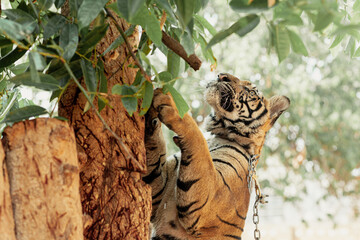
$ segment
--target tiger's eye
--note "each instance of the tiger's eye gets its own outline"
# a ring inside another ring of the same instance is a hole
[[[230,82],[230,79],[227,77],[222,77],[222,79],[221,80],[225,82]]]

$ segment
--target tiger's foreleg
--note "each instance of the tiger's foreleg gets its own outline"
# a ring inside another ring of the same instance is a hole
[[[153,217],[162,198],[166,184],[167,178],[162,170],[164,165],[166,161],[166,146],[161,127],[161,123],[158,118],[157,113],[152,107],[145,116],[146,120],[145,133],[145,141],[147,164],[147,172],[143,176],[143,181],[151,186],[152,190],[152,217]]]
[[[178,135],[174,140],[181,150],[181,159],[179,171],[177,179],[176,198],[178,217],[180,222],[187,232],[193,235],[199,234],[199,229],[203,226],[207,224],[201,215],[206,215],[211,209],[210,203],[214,196],[214,188],[216,184],[216,172],[208,148],[207,143],[196,123],[188,113],[181,119],[179,115],[174,102],[170,96],[162,94],[160,90],[155,91],[153,105],[159,114],[159,118],[164,124]]]

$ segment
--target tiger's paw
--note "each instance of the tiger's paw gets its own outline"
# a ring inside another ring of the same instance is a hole
[[[152,137],[155,135],[157,135],[161,128],[161,123],[158,117],[158,113],[156,109],[155,108],[151,106],[147,113],[145,115],[145,136],[148,138]]]
[[[161,89],[157,89],[154,91],[153,106],[158,112],[158,116],[161,122],[162,122],[169,128],[174,131],[177,124],[180,124],[182,120],[179,115],[179,113],[176,107],[175,103],[172,98],[169,94],[163,94]]]

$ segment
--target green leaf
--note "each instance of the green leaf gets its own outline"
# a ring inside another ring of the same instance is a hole
[[[0,51],[1,55],[1,56],[5,56],[13,50],[13,46],[12,44],[10,45],[5,47],[1,47]]]
[[[241,18],[227,29],[219,32],[209,41],[207,48],[209,48],[218,43],[227,37],[234,33],[238,34],[240,37],[244,36],[251,31],[259,24],[260,20],[258,16],[253,14],[252,14],[245,17]]]
[[[64,50],[63,57],[66,61],[70,60],[75,53],[77,48],[78,42],[78,29],[76,25],[72,24],[65,24],[65,25],[61,32],[60,37],[59,43],[60,47]]]
[[[186,31],[185,31],[181,37],[180,43],[184,48],[188,56],[194,53],[195,49],[194,46],[194,42],[192,37],[191,34]]]
[[[217,62],[216,58],[215,58],[211,48],[207,48],[208,43],[207,43],[205,38],[200,34],[199,35],[197,39],[198,43],[200,43],[202,53],[206,59],[210,61],[211,63],[216,65],[217,63]]]
[[[360,1],[355,1],[354,5],[353,6],[353,10],[356,11],[360,11]]]
[[[97,64],[96,73],[97,79],[99,83],[99,92],[102,93],[107,93],[108,90],[107,85],[107,79],[104,73],[104,66],[102,61],[100,59]],[[99,112],[104,108],[106,104],[105,103],[99,96],[98,99],[98,106]]]
[[[143,8],[145,0],[118,0],[117,3],[118,5],[118,9],[124,19],[125,18],[128,22],[132,22],[133,21],[133,17],[137,15],[141,8]]]
[[[159,78],[161,82],[166,84],[166,83],[170,82],[173,78],[172,74],[170,72],[164,71],[162,73],[161,71],[158,75]]]
[[[113,41],[110,45],[102,54],[103,57],[106,53],[107,53],[115,49],[124,43],[124,40],[122,36],[120,35],[117,39]],[[131,25],[130,28],[128,28],[125,32],[125,34],[128,38],[134,32],[136,25]]]
[[[96,27],[91,31],[82,39],[81,40],[78,47],[79,48],[78,52],[84,55],[85,55],[93,49],[96,45],[105,35],[107,31],[109,25],[108,24],[104,24],[104,25]]]
[[[2,122],[5,117],[8,113],[10,111],[14,109],[14,106],[18,104],[17,100],[18,94],[19,96],[19,91],[15,90],[16,91],[9,91],[9,94],[6,100],[6,104],[5,102],[2,98],[2,108],[0,108],[0,121]],[[3,82],[5,82],[4,80]]]
[[[16,1],[10,0],[12,1],[9,1],[12,8],[14,9],[18,8],[18,6],[23,2],[18,3],[20,2]]]
[[[169,50],[167,56],[167,71],[175,78],[179,75],[180,63],[180,56],[173,52],[174,51]]]
[[[347,25],[342,25],[338,26],[336,30],[331,34],[334,35],[338,35],[342,34],[346,35],[347,34],[353,37],[358,40],[360,40],[360,26],[357,24],[349,24]]]
[[[131,23],[139,25],[141,25],[146,32],[148,36],[155,44],[160,45],[162,44],[162,34],[160,26],[160,22],[159,22],[154,14],[153,14],[143,5],[136,15],[137,16],[134,16],[131,22]]]
[[[121,99],[123,104],[130,116],[132,116],[135,111],[137,110],[137,106],[138,102],[137,98],[134,96],[137,91],[137,90],[134,86],[124,85],[120,85],[116,84],[112,89],[112,93],[115,94],[120,95],[123,97]]]
[[[210,0],[195,0],[195,2],[194,13],[198,13],[196,12],[200,11],[201,8],[205,8],[209,1]]]
[[[31,117],[35,117],[40,115],[47,114],[47,110],[39,106],[33,105],[30,106],[26,106],[26,107],[19,108],[10,112],[9,113],[2,122],[5,123],[16,122],[21,121],[27,119]]]
[[[93,93],[91,94],[93,95],[95,91],[96,93],[97,84],[97,80],[94,68],[93,69],[92,63],[86,60],[82,59],[81,58],[80,65],[81,63],[81,67],[85,81],[86,86],[88,91]]]
[[[66,0],[55,0],[55,7],[58,9],[62,7]]]
[[[146,81],[144,83],[145,87],[143,95],[143,99],[141,107],[140,116],[144,115],[147,112],[151,105],[153,97],[153,86],[150,82]]]
[[[288,55],[290,51],[290,42],[288,33],[286,27],[283,25],[279,24],[275,26],[274,27],[274,35],[275,33],[274,40],[275,48],[278,56],[279,62],[279,63],[283,61]]]
[[[184,29],[188,24],[189,24],[193,16],[195,5],[196,4],[194,0],[175,0],[175,3],[177,7],[177,12],[179,16],[182,23]]]
[[[199,15],[194,15],[194,19],[197,21],[210,32],[210,34],[214,36],[217,32],[213,26],[203,17]]]
[[[165,93],[170,92],[170,93],[172,96],[178,111],[181,118],[185,117],[184,116],[189,110],[190,109],[188,105],[181,95],[182,94],[178,93],[176,89],[172,86],[168,84],[166,84],[165,86],[164,84],[163,91]]]
[[[248,0],[231,0],[230,4],[229,4],[232,9],[238,12],[245,13],[256,13],[264,11],[268,9],[268,1],[266,0],[255,0],[251,2]]]
[[[87,61],[88,60],[81,59],[80,63],[83,74],[85,81],[86,86],[89,93],[89,96],[91,100],[92,103],[94,99],[97,86],[97,80],[96,73],[93,67],[91,62]],[[87,102],[84,108],[84,112],[87,112],[90,108],[91,106],[89,102]]]
[[[123,94],[122,93],[123,85],[117,84],[113,86],[112,90],[112,94],[119,95]]]
[[[34,54],[34,52],[30,52],[28,56],[29,57],[30,71],[30,75],[31,81],[38,83],[40,83],[40,79],[39,74],[37,70]]]
[[[49,102],[50,102],[56,98],[58,98],[62,92],[62,90],[58,89],[60,90],[57,90],[53,91],[51,96],[50,97]]]
[[[0,92],[2,95],[7,86],[7,81],[5,79],[1,79],[3,80],[0,80]]]
[[[287,2],[280,2],[274,9],[274,19],[282,19],[283,23],[284,23],[287,25],[303,25],[303,22],[300,16],[301,12],[297,13],[296,14],[292,8],[291,8]]]
[[[356,57],[360,57],[360,47],[358,47],[355,52],[353,56],[355,58]]]
[[[15,75],[19,75],[25,72],[26,70],[29,66],[29,62],[25,62],[25,63],[18,64],[11,67],[10,68],[11,72],[15,74]]]
[[[335,38],[331,46],[330,45],[330,49],[336,47],[343,39],[345,35],[344,33],[339,33]]]
[[[0,58],[0,68],[7,67],[14,63],[24,55],[27,51],[19,48],[17,47],[9,53],[3,57]]]
[[[79,6],[81,2],[80,0],[69,0],[70,16],[75,17],[76,19],[78,11],[79,7]]]
[[[29,34],[31,33],[20,24],[16,22],[10,20],[4,19],[0,19],[0,33],[2,33],[2,34],[16,42],[25,38],[27,34]]]
[[[34,60],[35,68],[38,71],[42,71],[46,67],[46,63],[44,58],[37,52],[35,51],[31,51],[30,53],[30,57],[31,55],[33,62]]]
[[[48,69],[48,74],[52,75],[60,84],[60,86],[64,87],[70,78],[70,76],[68,72],[64,66],[60,63],[61,64],[59,68],[51,71],[49,70]],[[69,65],[76,78],[80,78],[83,74],[82,73],[81,65],[80,63],[81,59],[77,59],[77,60],[70,62]]]
[[[59,83],[55,78],[50,75],[41,73],[39,73],[39,82],[36,82],[32,81],[30,72],[26,72],[9,79],[9,81],[17,85],[22,85],[29,86],[48,91],[52,91],[57,90],[60,88]]]
[[[176,17],[171,6],[172,5],[170,5],[168,0],[155,0],[156,3],[159,7],[160,5],[160,8],[165,10],[167,14],[170,19],[175,20],[176,18]]]
[[[138,111],[137,110],[137,107],[138,101],[136,97],[124,97],[121,99],[123,104],[130,116],[132,116],[134,112]]]
[[[0,39],[0,46],[1,50],[3,48],[11,47],[11,51],[12,49],[13,44],[11,40],[4,38],[5,39]]]
[[[63,121],[67,121],[65,122],[70,121],[66,118],[61,116],[54,116],[53,118]]]
[[[62,16],[57,14],[57,15],[52,16],[47,23],[44,28],[44,38],[45,40],[49,38],[58,32],[59,32],[60,28],[61,30],[65,24],[66,20],[66,18]]]
[[[325,10],[323,10],[318,13],[315,23],[314,30],[315,31],[320,31],[327,27],[332,21],[334,17],[332,13]]]
[[[8,19],[12,21],[16,21],[16,23],[18,19],[25,19],[34,20],[34,18],[28,13],[18,8],[16,9],[5,9],[1,12],[4,13]]]
[[[99,92],[103,93],[107,93],[108,92],[107,83],[107,79],[104,72],[104,66],[102,61],[98,61],[97,65],[97,69],[96,74],[97,72],[97,78],[99,82]]]
[[[356,49],[356,43],[354,38],[352,37],[350,37],[350,38],[347,45],[345,49],[345,52],[351,56],[349,57],[353,57],[355,53]]]
[[[308,52],[301,38],[294,32],[288,29],[287,28],[289,38],[291,43],[291,46],[294,52],[300,54],[302,54],[304,56],[308,56]]]
[[[47,10],[51,7],[54,2],[54,0],[38,0],[38,4],[40,8],[41,11]]]
[[[81,29],[84,27],[88,26],[97,16],[109,0],[83,0],[78,11],[78,20],[79,28]]]
[[[137,86],[141,84],[142,85],[144,80],[145,80],[141,73],[141,71],[137,71],[134,82],[133,81],[132,86]]]

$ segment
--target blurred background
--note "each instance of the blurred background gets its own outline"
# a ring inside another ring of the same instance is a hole
[[[299,32],[309,54],[305,57],[292,53],[280,64],[275,53],[269,51],[269,34],[265,13],[258,27],[242,38],[234,34],[212,48],[217,61],[217,67],[212,72],[213,64],[204,62],[199,72],[189,71],[174,85],[183,95],[191,107],[192,116],[201,126],[205,117],[211,110],[203,99],[204,88],[209,81],[216,79],[218,73],[225,72],[255,83],[265,96],[284,95],[291,99],[291,106],[280,118],[268,135],[257,171],[264,193],[269,194],[269,203],[260,207],[260,228],[262,239],[313,240],[329,240],[343,238],[354,240],[360,239],[360,106],[360,58],[351,57],[347,39],[337,46],[329,49],[335,39],[330,35],[324,36],[318,33],[314,33],[312,27],[306,24],[307,16],[301,16],[305,23]],[[209,1],[207,8],[203,10],[203,16],[219,31],[230,26],[240,16],[222,1]],[[243,239],[253,239],[254,224],[252,223],[253,205],[255,195],[253,192]],[[160,53],[155,56],[163,62],[163,69],[166,69],[166,57]],[[179,151],[173,143],[168,151],[173,152]],[[172,142],[172,132],[168,133],[168,142]],[[358,17],[358,13],[353,13],[353,18]],[[157,69],[161,69],[161,63]],[[350,5],[355,3],[350,1]]]
[[[203,62],[202,68],[196,72],[189,70],[182,75],[183,80],[175,82],[175,88],[181,92],[191,107],[191,114],[201,128],[205,116],[212,111],[203,99],[204,88],[208,82],[215,79],[218,73],[226,72],[251,81],[268,97],[275,95],[285,95],[291,99],[291,107],[280,118],[268,135],[257,170],[258,176],[264,193],[270,195],[268,204],[260,206],[260,222],[259,227],[262,239],[313,240],[329,240],[343,238],[354,240],[360,239],[360,125],[360,59],[352,54],[357,45],[346,40],[335,47],[330,48],[334,40],[329,34],[314,33],[307,17],[302,16],[305,25],[298,30],[308,51],[307,57],[292,53],[280,64],[277,56],[269,50],[269,35],[267,19],[273,13],[265,12],[258,27],[242,38],[234,34],[212,48],[217,62]],[[221,0],[210,1],[201,14],[219,31],[228,27],[240,16]],[[44,107],[51,111],[56,109],[55,101],[48,103],[51,93],[33,89],[21,87],[22,101],[31,101]],[[243,239],[253,239],[252,207],[255,196],[253,192]],[[158,50],[150,57],[158,70],[166,69],[166,57]],[[359,18],[359,12],[352,12],[346,9],[347,3],[353,5],[355,1],[344,1],[343,10],[354,18]],[[170,154],[179,151],[173,143],[169,148]],[[172,133],[167,131],[168,142],[172,142]],[[3,9],[9,4],[1,2]],[[195,51],[199,51],[200,46],[195,46]]]

